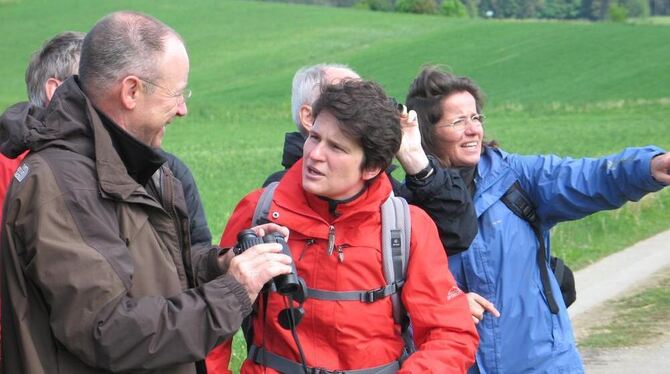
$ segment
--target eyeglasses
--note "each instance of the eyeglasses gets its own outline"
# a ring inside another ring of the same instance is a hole
[[[189,87],[184,88],[181,92],[176,92],[168,88],[157,84],[151,81],[137,77],[142,81],[158,88],[162,89],[168,93],[168,97],[175,98],[177,99],[177,104],[180,105],[190,99],[192,95],[192,91]]]
[[[452,128],[458,131],[463,131],[465,128],[468,121],[476,126],[482,126],[486,117],[484,114],[477,113],[472,115],[468,117],[466,116],[460,117],[456,119],[449,123],[439,124],[435,127],[441,127]]]

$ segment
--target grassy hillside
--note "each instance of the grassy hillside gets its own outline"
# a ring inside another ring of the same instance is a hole
[[[189,104],[189,116],[170,125],[164,146],[184,159],[191,167],[199,183],[213,233],[217,237],[237,200],[279,167],[283,133],[293,129],[289,112],[290,81],[297,67],[318,62],[339,62],[349,64],[364,76],[382,82],[392,96],[402,99],[410,82],[423,63],[443,64],[459,74],[472,76],[488,94],[488,137],[498,139],[507,150],[523,153],[555,153],[568,156],[604,155],[628,145],[656,144],[670,149],[667,121],[670,112],[669,27],[662,25],[630,25],[576,22],[571,23],[470,20],[450,20],[443,17],[394,14],[345,9],[255,2],[202,0],[187,3],[138,1],[93,2],[68,0],[60,2],[7,0],[0,1],[0,52],[4,58],[1,67],[0,107],[25,98],[23,75],[28,57],[44,40],[65,29],[87,31],[96,20],[113,9],[132,9],[147,12],[167,22],[186,38],[191,57],[191,85],[195,94]],[[603,230],[617,247],[669,226],[669,195],[663,192],[632,216],[635,225],[621,234],[611,233],[605,224]],[[596,246],[606,241],[590,229],[579,233],[581,222],[557,229],[555,250],[572,252],[572,248]],[[574,264],[582,265],[594,259],[593,252],[582,251],[568,254]],[[619,212],[602,217],[606,223],[623,215]],[[657,213],[654,219],[644,219],[647,210]],[[585,237],[574,244],[568,238]]]
[[[439,17],[371,12],[357,10],[243,1],[112,1],[108,2],[0,0],[0,77],[0,108],[25,98],[23,75],[29,55],[46,39],[65,29],[87,31],[99,17],[115,9],[133,9],[150,13],[169,24],[185,37],[191,57],[191,86],[194,93],[189,105],[189,116],[170,125],[164,146],[185,160],[198,181],[214,237],[218,237],[236,202],[280,166],[283,133],[294,129],[289,111],[291,77],[300,66],[321,62],[347,63],[366,77],[380,81],[395,98],[403,99],[408,85],[423,63],[438,63],[449,67],[458,74],[472,76],[488,94],[487,135],[500,141],[505,150],[522,153],[552,153],[573,157],[608,154],[627,146],[656,144],[669,150],[670,84],[670,27],[666,25],[456,20]],[[637,240],[670,227],[670,191],[666,191],[617,211],[597,214],[582,221],[564,224],[555,230],[553,250],[565,256],[570,264],[581,266]]]

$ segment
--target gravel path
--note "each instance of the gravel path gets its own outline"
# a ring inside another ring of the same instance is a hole
[[[670,229],[646,240],[640,242],[629,248],[608,257],[575,273],[578,300],[569,310],[577,339],[584,335],[589,327],[601,324],[614,317],[614,311],[608,307],[607,301],[639,292],[642,285],[652,281],[654,277],[667,274],[670,268]],[[580,348],[585,368],[586,374],[651,373],[670,373],[670,334],[665,334],[660,340],[652,344],[626,348]]]
[[[670,373],[670,338],[662,342],[658,342],[653,345],[628,348],[606,349],[581,349],[582,357],[584,361],[586,374],[607,374],[650,373]]]
[[[568,310],[570,317],[574,318],[608,301],[623,295],[640,283],[644,283],[647,277],[660,270],[670,266],[670,229],[647,239],[639,242],[628,248],[607,257],[575,273],[575,282],[577,290],[577,300]]]

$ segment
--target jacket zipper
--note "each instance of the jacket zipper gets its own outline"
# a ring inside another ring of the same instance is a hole
[[[179,251],[184,269],[187,283],[190,287],[194,287],[198,285],[197,279],[189,270],[191,263],[190,258],[186,258],[186,254],[190,255],[188,248],[190,247],[184,243],[185,237],[182,231],[182,222],[177,212],[174,202],[174,192],[172,183],[169,183],[165,174],[164,171],[159,168],[160,172],[160,176],[159,180],[160,182],[159,190],[161,192],[164,203],[170,209],[165,209],[171,217],[174,223],[178,239]]]
[[[331,256],[335,247],[335,227],[332,225],[330,225],[329,228],[328,241],[328,245],[327,252],[329,256]]]

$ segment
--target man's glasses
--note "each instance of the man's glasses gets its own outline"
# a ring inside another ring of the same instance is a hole
[[[449,123],[438,124],[436,127],[441,128],[439,127],[452,128],[458,131],[463,131],[465,128],[468,122],[477,126],[482,126],[486,117],[484,114],[477,113],[470,116],[469,117],[465,116],[457,118]]]
[[[151,81],[137,77],[142,81],[146,83],[154,86],[163,90],[167,92],[167,96],[173,98],[177,99],[177,104],[180,105],[190,99],[192,95],[191,89],[187,87],[180,92],[176,92],[166,87],[157,84]]]

